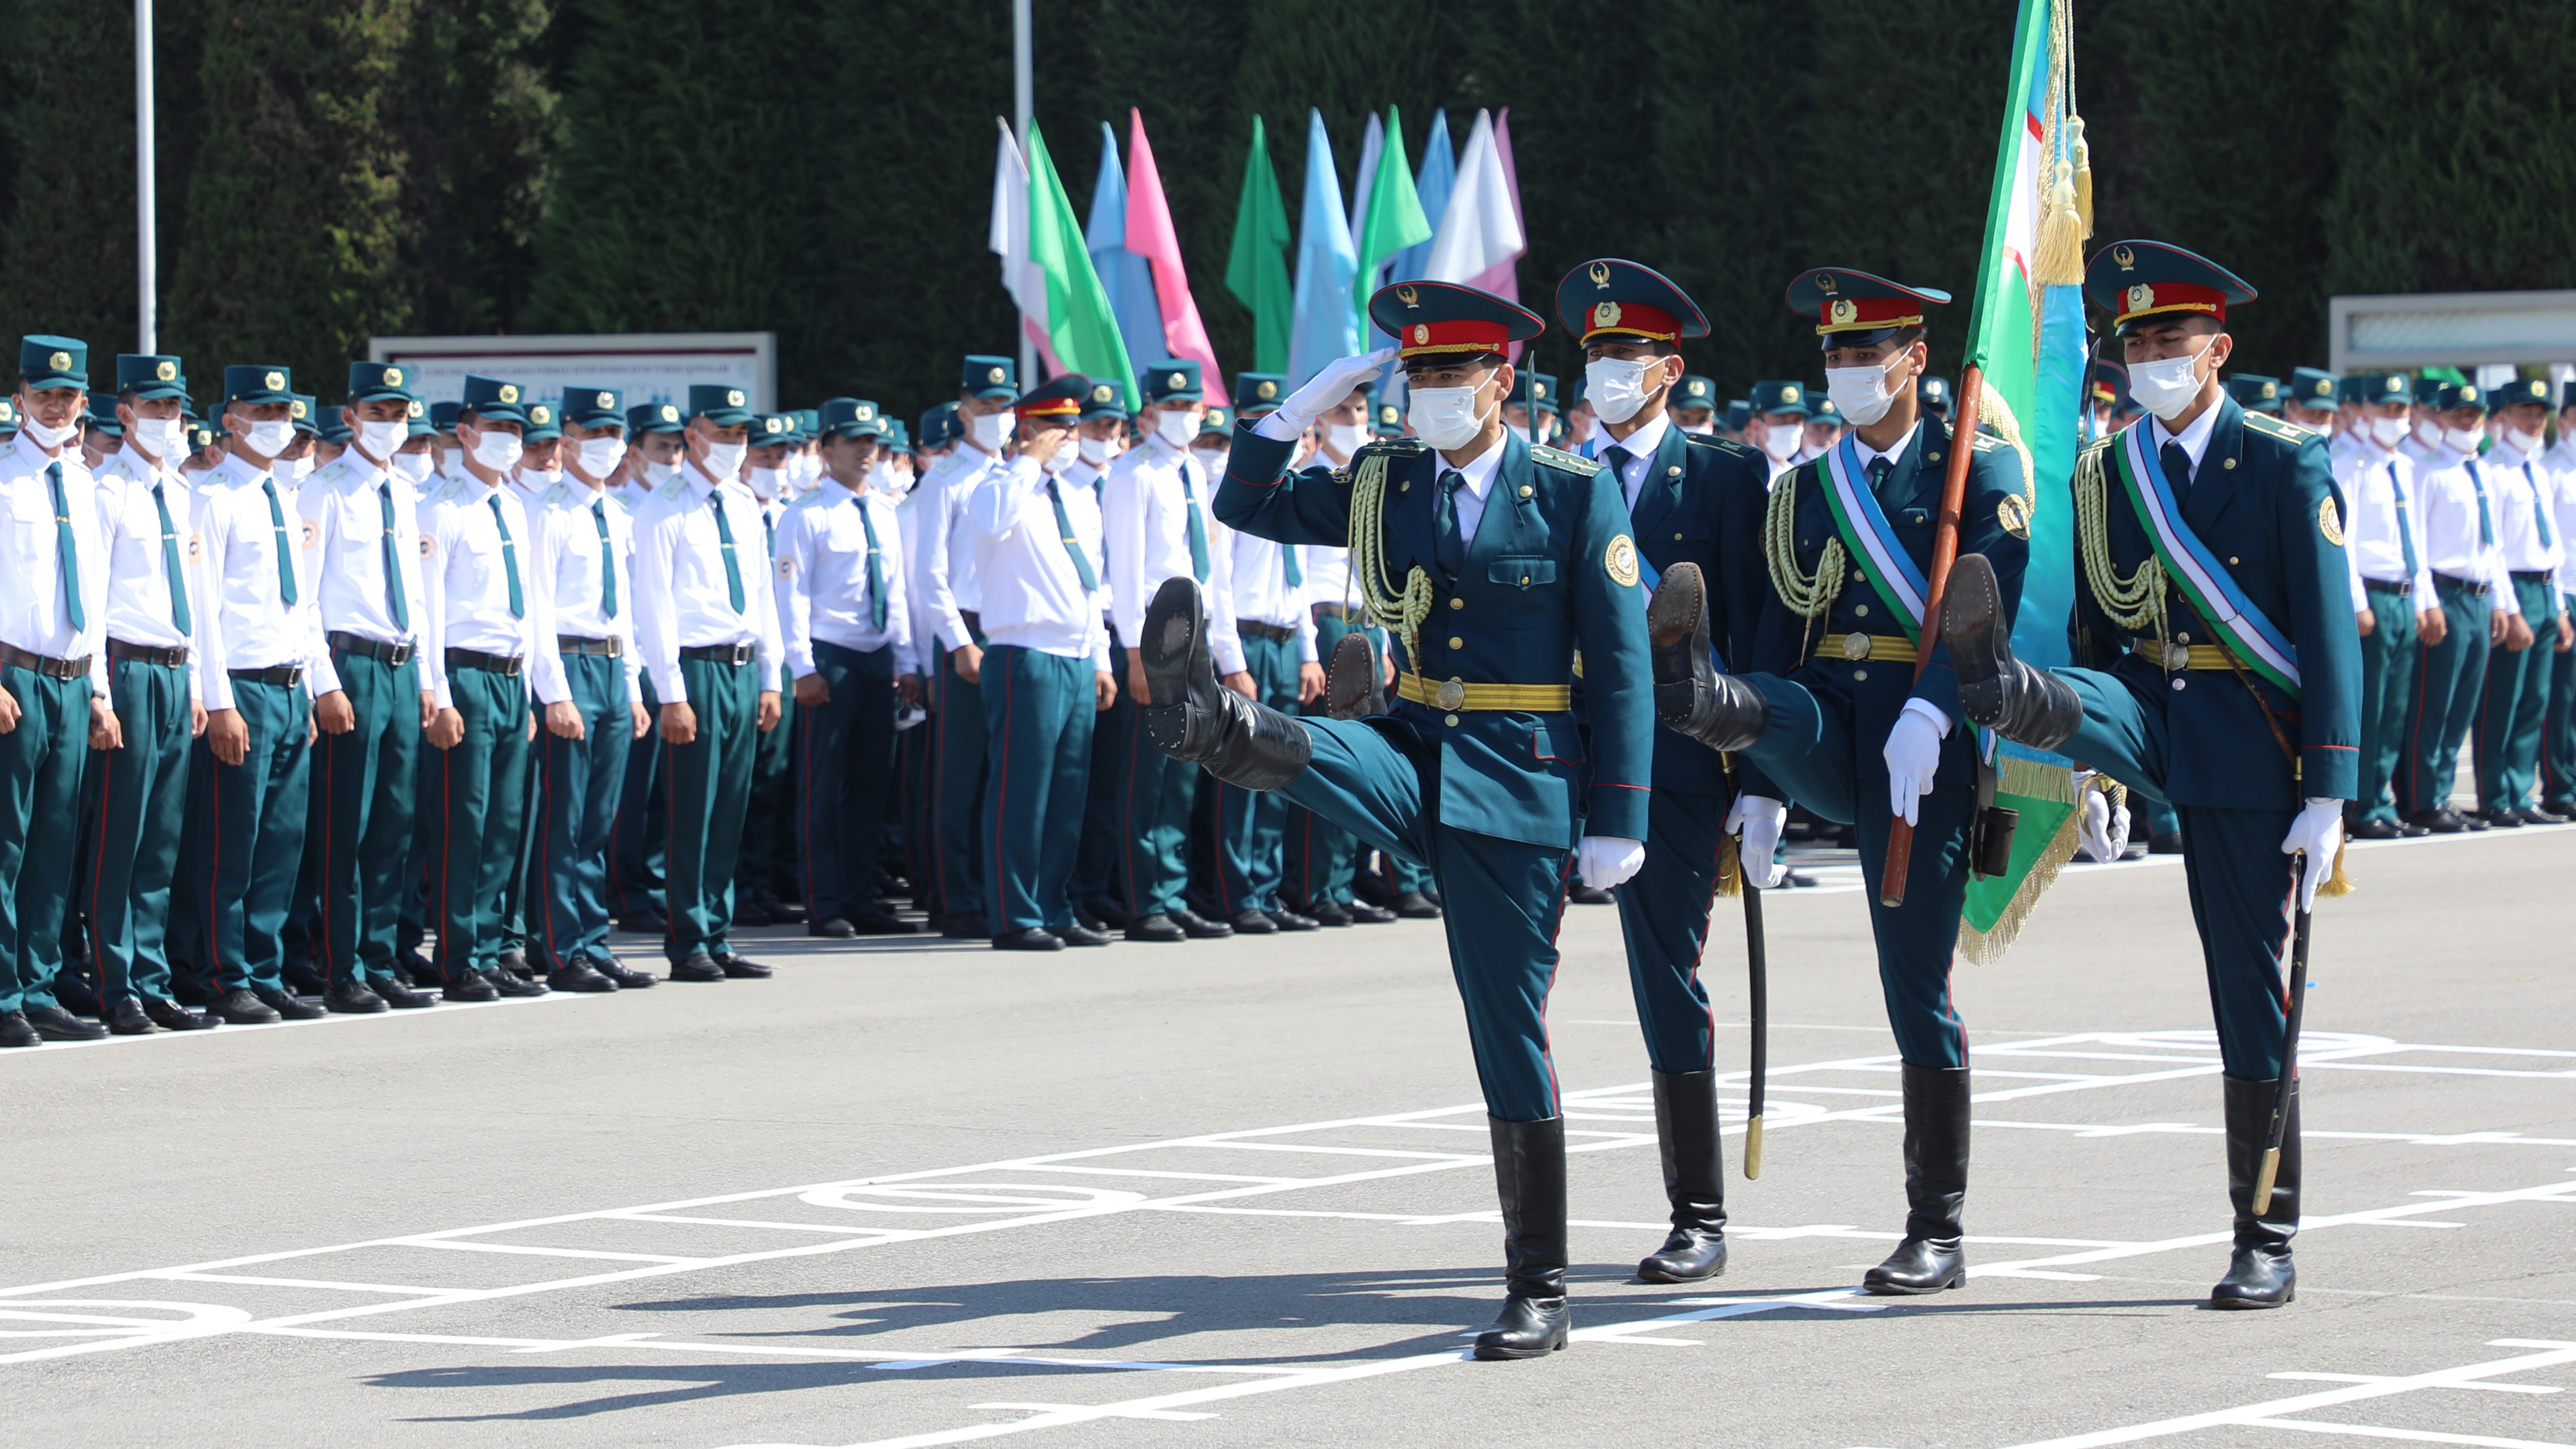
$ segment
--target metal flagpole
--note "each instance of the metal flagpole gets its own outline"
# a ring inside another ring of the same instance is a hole
[[[153,47],[153,0],[134,0],[134,54],[136,109],[137,294],[138,351],[145,354],[157,353],[157,202],[155,177]]]
[[[1028,154],[1029,130],[1033,106],[1033,50],[1031,0],[1012,0],[1013,46],[1014,133],[1023,157]],[[1036,379],[1036,356],[1033,342],[1027,333],[1024,314],[1018,332],[1018,375],[1023,389],[1034,386]]]

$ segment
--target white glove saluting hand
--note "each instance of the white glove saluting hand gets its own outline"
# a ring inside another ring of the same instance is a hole
[[[2301,911],[2311,910],[2319,886],[2328,878],[2343,837],[2342,800],[2314,798],[2307,800],[2281,845],[2283,854],[2304,854],[2299,881],[2299,902]]]
[[[1314,377],[1284,400],[1275,411],[1254,423],[1255,434],[1276,441],[1288,441],[1302,434],[1325,411],[1340,405],[1396,355],[1397,349],[1391,345],[1360,356],[1343,358],[1326,365]]]
[[[1578,842],[1577,871],[1587,884],[1598,889],[1612,889],[1632,878],[1641,867],[1644,854],[1644,843],[1626,838],[1585,836]]]
[[[1745,880],[1758,889],[1778,887],[1787,877],[1786,867],[1776,860],[1777,846],[1785,824],[1786,808],[1782,801],[1759,796],[1739,795],[1732,805],[1722,828],[1728,834],[1740,833],[1739,864]]]

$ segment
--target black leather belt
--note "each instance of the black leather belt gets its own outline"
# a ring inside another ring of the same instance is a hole
[[[2555,576],[2550,570],[2510,571],[2510,577],[2514,582],[2530,584],[2544,584],[2550,582]]]
[[[106,642],[106,653],[110,660],[137,662],[167,667],[182,667],[188,662],[189,650],[184,647],[167,648],[138,645],[111,638]]]
[[[524,661],[520,656],[503,656],[462,649],[452,648],[444,652],[448,669],[471,669],[513,677],[517,676],[523,671]]]
[[[2366,590],[2402,596],[2410,595],[2412,590],[2412,579],[2394,582],[2365,578],[2363,582]]]
[[[678,652],[683,661],[706,662],[738,667],[754,663],[758,646],[748,643],[684,647]]]
[[[326,634],[326,643],[337,652],[371,658],[392,666],[398,666],[411,662],[417,651],[417,646],[413,641],[389,642],[345,631],[331,631]]]
[[[1310,612],[1313,619],[1319,623],[1328,618],[1338,620],[1346,620],[1349,616],[1346,606],[1340,603],[1317,603],[1310,606]]]
[[[0,665],[24,668],[45,677],[64,680],[88,677],[92,658],[85,656],[74,659],[59,659],[41,655],[0,642]]]
[[[1264,637],[1276,642],[1284,642],[1295,637],[1296,630],[1290,626],[1268,624],[1258,621],[1237,619],[1238,634],[1243,637]]]
[[[559,653],[566,655],[603,656],[612,658],[623,657],[623,638],[594,639],[581,636],[559,635],[557,639]]]
[[[261,669],[236,669],[227,671],[230,677],[236,681],[253,682],[279,687],[290,688],[300,685],[303,679],[303,667],[299,665],[282,665]]]
[[[2437,586],[2444,586],[2463,591],[2473,597],[2483,597],[2490,592],[2490,586],[2482,581],[2473,581],[2437,572],[2434,576]]]

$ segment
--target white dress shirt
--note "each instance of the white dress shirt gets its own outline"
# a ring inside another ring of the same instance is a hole
[[[235,708],[229,671],[303,667],[307,692],[315,697],[340,688],[319,627],[314,571],[319,548],[309,546],[304,523],[281,493],[274,514],[263,484],[269,476],[236,455],[231,455],[199,481],[198,524],[216,607],[205,612],[218,617],[200,677],[204,706],[213,712]],[[280,557],[296,579],[296,602],[288,605],[283,598]]]
[[[2414,497],[2419,528],[2418,546],[2427,569],[2458,580],[2487,585],[2491,613],[2519,613],[2501,549],[2501,514],[2496,510],[2497,477],[2484,464],[2446,446],[2433,450],[2430,463],[2419,469]],[[2481,530],[2481,492],[2485,492],[2489,527]]]
[[[2400,454],[2362,441],[2346,451],[2336,470],[2345,496],[2347,552],[2354,611],[2371,608],[2363,587],[2365,581],[2393,585],[2411,582],[2404,562],[2405,548],[2399,533],[2400,508],[2415,545],[2416,566],[2411,578],[2415,609],[2434,607],[2432,572],[2414,502],[2417,492],[2413,465]]]
[[[196,502],[175,470],[154,462],[128,444],[110,457],[96,474],[96,502],[106,557],[104,637],[151,649],[188,649],[187,671],[191,697],[202,701],[201,669],[208,611],[202,543],[195,529]],[[174,545],[180,557],[177,596],[185,600],[190,617],[187,633],[178,629],[167,551]],[[153,498],[156,485],[168,512],[170,538],[165,542],[161,510]]]
[[[1098,582],[1102,542],[1101,514],[1089,490],[1066,487],[1028,458],[1019,457],[997,471],[970,496],[968,521],[986,566],[982,590],[981,622],[990,644],[1022,647],[1062,657],[1089,657],[1098,671],[1110,670],[1103,616],[1106,594]],[[1080,547],[1093,570],[1093,586],[1083,587],[1067,542]],[[1056,502],[1060,497],[1067,529],[1059,525]],[[1056,483],[1053,498],[1047,484]]]
[[[1104,578],[1119,639],[1130,647],[1142,637],[1144,615],[1156,591],[1170,578],[1193,576],[1188,524],[1195,509],[1207,541],[1208,577],[1200,578],[1211,650],[1219,674],[1240,673],[1245,667],[1234,624],[1235,606],[1227,594],[1230,552],[1220,544],[1224,527],[1215,520],[1211,506],[1214,483],[1202,461],[1185,448],[1174,447],[1157,433],[1112,461],[1099,498],[1109,558]]]
[[[2509,442],[2499,441],[2481,462],[2491,496],[2497,504],[2497,542],[2508,572],[2557,572],[2565,562],[2564,541],[2556,528],[2555,511],[2558,478],[2537,456],[2527,457]],[[2541,537],[2544,526],[2548,534],[2546,541]]]
[[[1307,605],[1314,596],[1301,568],[1300,582],[1292,587],[1287,580],[1285,564],[1292,547],[1220,525],[1228,558],[1227,591],[1236,621],[1294,628],[1300,663],[1314,663],[1318,658],[1314,622]]]
[[[2161,458],[2162,447],[2168,442],[2179,442],[2185,450],[2192,476],[2196,474],[2213,436],[2221,405],[2214,403],[2207,407],[2178,434],[2170,430],[2162,419],[2149,417],[2151,449]],[[2187,490],[2191,477],[2168,480],[2176,486],[2178,500]],[[1859,445],[1864,454],[1868,454],[1868,446],[1864,443]]]
[[[1485,511],[1485,503],[1504,452],[1504,443],[1499,439],[1486,451],[1464,463],[1453,464],[1443,455],[1437,456],[1438,471],[1457,471],[1466,480],[1455,496],[1454,505],[1462,542],[1462,556],[1466,545],[1476,537]]]
[[[469,476],[436,487],[420,509],[420,526],[430,545],[422,580],[434,647],[425,650],[429,684],[439,708],[453,707],[445,651],[462,650],[523,660],[523,682],[540,658],[555,649],[545,580],[533,566],[535,537],[516,488],[508,484],[491,485]],[[514,571],[519,582],[520,610],[510,610],[510,577]]]
[[[755,644],[762,692],[778,691],[783,657],[772,590],[767,587],[758,501],[739,482],[720,485],[691,461],[637,510],[631,575],[636,586],[636,638],[643,663],[663,704],[689,702],[679,651],[685,647]],[[733,606],[716,512],[720,507],[730,532],[744,603]]]
[[[1618,471],[1618,478],[1627,507],[1633,512],[1664,435],[1672,427],[1667,414],[1660,410],[1652,410],[1652,416],[1625,439],[1612,439],[1605,430],[1599,435],[1595,459],[1606,462],[1606,454],[1613,448],[1624,450],[1629,459]],[[1775,476],[1780,469],[1775,463]]]
[[[23,430],[0,456],[0,495],[5,495],[8,522],[5,554],[0,554],[8,586],[0,589],[0,641],[57,660],[91,657],[90,678],[94,692],[104,697],[108,682],[104,654],[107,570],[95,483],[76,444],[67,441],[59,458],[50,456]],[[60,464],[64,504],[72,523],[83,625],[72,626],[59,566],[59,532],[48,468]]]
[[[389,644],[422,639],[423,555],[419,504],[409,483],[374,464],[354,444],[338,459],[311,476],[299,490],[294,506],[319,537],[313,567],[319,626],[324,632],[347,632]],[[391,506],[392,551],[401,576],[407,627],[394,622],[385,566],[388,501]],[[420,676],[426,689],[430,666],[424,662]]]
[[[880,493],[854,491],[828,476],[820,487],[796,500],[779,524],[774,574],[777,611],[788,676],[799,678],[816,672],[813,643],[820,641],[862,653],[892,647],[895,675],[918,675],[923,669],[909,618],[900,520],[892,503]],[[884,627],[875,625],[868,570],[871,525],[886,602]]]
[[[965,521],[965,510],[972,495],[1003,460],[963,442],[925,476],[915,490],[921,517],[918,527],[914,601],[923,611],[940,650],[949,652],[973,642],[962,614],[981,611],[982,578],[974,538]]]
[[[2569,529],[2576,526],[2576,437],[2562,436],[2560,441],[2543,455],[2543,462],[2558,475],[2558,488],[2553,519],[2554,535],[2560,540],[2562,559],[2558,583],[2562,595],[2576,594],[2576,548],[2568,545]]]
[[[539,639],[531,667],[532,688],[543,705],[569,701],[572,695],[559,641],[565,635],[588,640],[618,640],[629,702],[640,702],[642,663],[633,632],[636,603],[630,568],[634,534],[632,516],[608,498],[609,490],[594,488],[567,474],[526,506],[535,540],[527,553],[529,576],[540,581],[548,597],[553,639]],[[607,612],[607,588],[613,579],[617,611]]]

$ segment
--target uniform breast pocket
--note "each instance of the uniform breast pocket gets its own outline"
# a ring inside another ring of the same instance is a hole
[[[13,522],[22,525],[49,525],[55,521],[50,504],[45,498],[29,492],[19,492],[12,495],[10,502],[10,516]]]
[[[1569,717],[1539,717],[1530,724],[1530,748],[1533,763],[1565,769],[1580,768],[1587,758],[1583,733],[1580,726]]]
[[[384,527],[381,508],[376,500],[371,498],[366,500],[344,500],[340,506],[340,529],[344,538],[355,541],[372,541],[377,539]]]
[[[1555,584],[1558,576],[1558,564],[1553,558],[1508,556],[1495,559],[1489,566],[1488,582],[1526,589]]]

